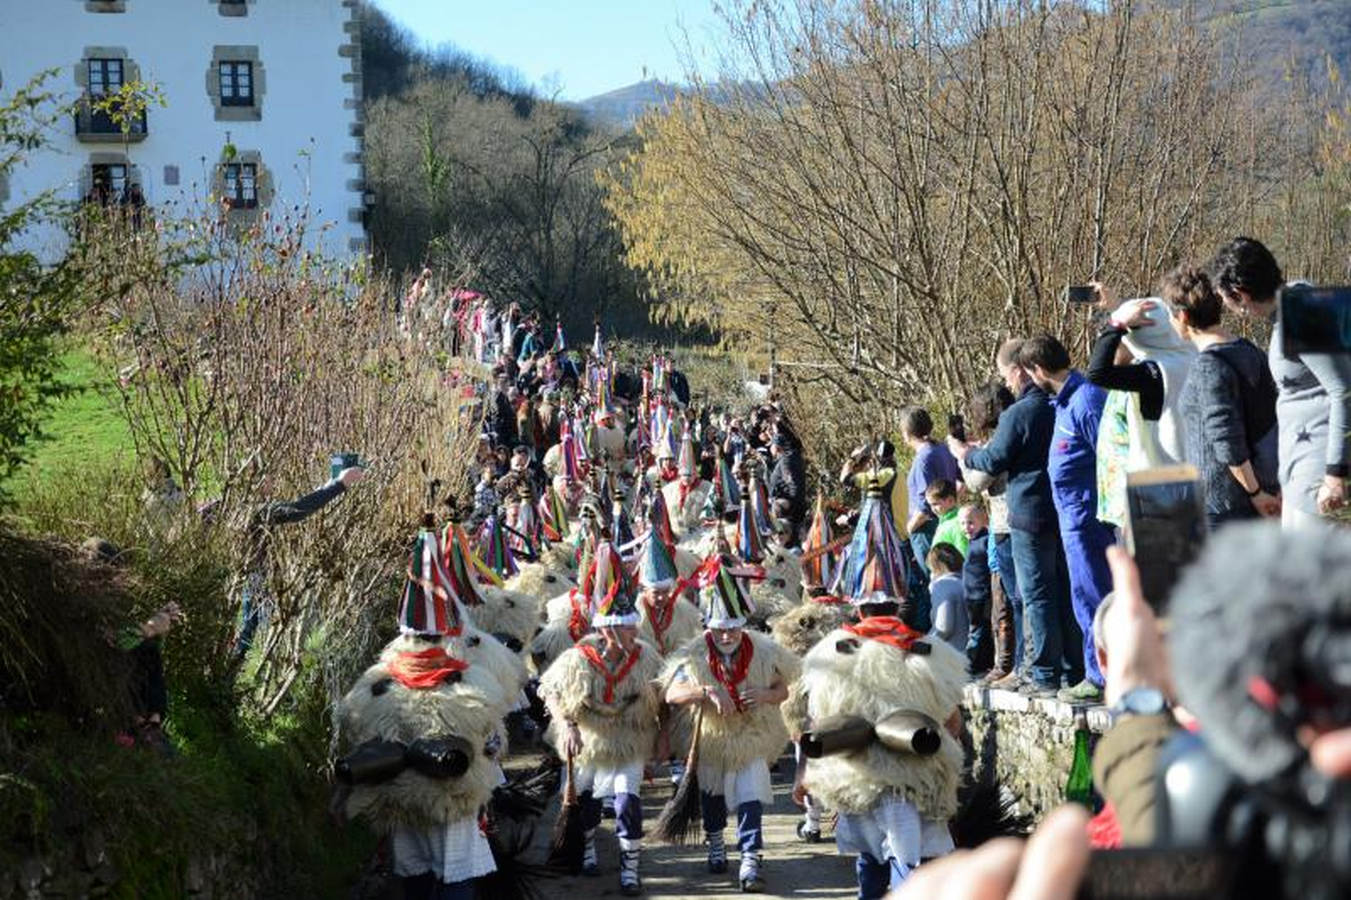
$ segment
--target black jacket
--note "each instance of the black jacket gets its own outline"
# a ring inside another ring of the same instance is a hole
[[[1008,474],[1007,496],[1010,526],[1025,531],[1041,531],[1057,528],[1057,518],[1047,467],[1051,442],[1054,434],[1055,414],[1047,394],[1035,385],[1030,385],[1016,402],[1001,414],[995,433],[987,445],[971,452],[965,461],[968,467],[991,475]]]

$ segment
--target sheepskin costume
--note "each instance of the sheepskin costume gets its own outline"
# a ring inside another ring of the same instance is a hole
[[[918,710],[943,725],[959,705],[966,676],[965,657],[942,641],[929,641],[894,620],[864,619],[856,626],[846,626],[830,632],[805,656],[795,694],[805,703],[807,716],[815,723],[834,715],[856,715],[874,723],[896,710]],[[805,781],[808,791],[831,808],[847,813],[866,813],[891,793],[914,805],[924,818],[942,823],[957,812],[957,787],[963,759],[960,744],[943,728],[939,753],[926,757],[899,754],[874,743],[863,752],[828,756],[810,761]],[[911,652],[884,639],[859,635],[878,622],[897,625],[901,643],[925,643],[929,653]],[[794,701],[791,697],[784,713],[792,726]]]
[[[750,688],[761,689],[771,687],[776,681],[790,686],[798,677],[801,665],[798,659],[766,634],[742,630],[742,643],[733,661],[733,671],[724,673],[721,679],[714,671],[714,659],[721,666],[720,657],[708,632],[701,632],[667,660],[662,683],[669,683],[679,670],[690,682],[702,687],[728,689],[735,702],[740,691]],[[721,783],[723,773],[735,773],[756,760],[775,761],[789,743],[789,734],[778,706],[754,706],[723,717],[710,705],[704,709],[699,752],[700,782],[706,787]],[[688,720],[694,711],[687,708],[683,714]]]
[[[699,531],[702,525],[702,510],[707,497],[713,489],[712,483],[698,478],[697,473],[665,484],[661,488],[670,517],[673,530],[678,538],[690,533]]]
[[[602,652],[603,641],[593,634],[565,651],[541,677],[540,692],[550,698],[551,706],[567,720],[576,721],[583,740],[582,752],[573,762],[578,769],[617,768],[646,760],[653,747],[657,731],[658,700],[656,683],[661,671],[662,659],[651,645],[638,639],[631,654],[614,669],[604,673],[593,658]],[[559,755],[565,756],[561,729],[555,720],[547,736]]]
[[[764,577],[751,583],[750,594],[757,611],[754,623],[758,626],[795,608],[801,602],[801,567],[797,555],[774,544],[767,544],[760,565],[764,572]]]
[[[536,609],[542,613],[544,606],[548,599],[576,586],[572,569],[558,569],[552,564],[558,560],[551,556],[548,564],[543,561],[522,564],[517,574],[504,582],[503,586],[506,590],[524,595],[533,599]],[[571,559],[571,554],[562,553],[558,555]]]
[[[474,555],[467,536],[458,522],[452,521],[445,527],[442,538],[442,561],[449,579],[451,592],[457,601],[466,609],[471,623],[477,630],[495,636],[515,646],[518,652],[524,652],[538,622],[538,605],[533,598],[502,588],[498,576]],[[480,587],[480,578],[488,583]]]
[[[778,644],[798,656],[805,656],[826,634],[843,625],[852,617],[852,607],[836,598],[809,598],[774,617],[770,621],[771,633]]]
[[[680,595],[672,593],[677,586],[678,572],[665,546],[650,532],[644,543],[639,566],[639,583],[643,590],[637,605],[639,616],[639,637],[654,646],[663,657],[668,656],[703,631],[701,617],[694,605],[683,600]]]
[[[339,711],[343,739],[350,748],[374,739],[407,743],[423,738],[451,735],[465,739],[476,750],[467,773],[456,779],[434,779],[408,768],[387,783],[354,785],[347,803],[348,816],[364,816],[378,831],[387,832],[398,826],[420,827],[477,815],[478,809],[489,800],[500,779],[497,750],[487,753],[520,688],[508,693],[506,679],[484,664],[469,663],[459,677],[425,689],[408,687],[390,674],[402,656],[440,650],[454,659],[464,661],[464,641],[450,638],[434,641],[402,635],[386,646],[379,662],[367,669],[341,701]],[[486,645],[496,644],[492,639],[478,638]]]
[[[384,649],[378,662],[365,672],[339,703],[340,734],[346,745],[358,751],[369,741],[398,742],[407,750],[421,740],[459,739],[468,766],[460,774],[441,777],[426,774],[405,759],[404,767],[386,780],[353,782],[345,802],[347,815],[365,817],[377,831],[389,835],[395,874],[407,878],[431,871],[442,885],[462,884],[495,871],[491,850],[478,825],[478,812],[489,800],[502,775],[497,759],[505,750],[500,736],[502,719],[520,691],[520,681],[512,675],[524,669],[497,642],[474,631],[455,597],[453,581],[441,564],[441,549],[434,530],[421,530],[411,553],[399,616],[400,635]]]

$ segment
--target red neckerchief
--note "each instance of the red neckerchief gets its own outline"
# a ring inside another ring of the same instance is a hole
[[[710,667],[714,676],[726,690],[738,712],[745,711],[738,687],[746,678],[753,656],[753,644],[748,634],[743,632],[740,646],[734,654],[733,670],[729,674],[723,665],[722,655],[718,649],[711,633],[706,632],[705,636]]]
[[[811,602],[822,605],[837,606],[844,605],[846,601],[841,597],[829,594],[824,594],[809,598]]]
[[[449,678],[452,674],[465,671],[470,666],[467,662],[453,658],[441,647],[432,647],[422,651],[398,653],[387,666],[389,674],[406,687],[421,690],[433,688]]]
[[[843,629],[849,633],[867,639],[876,640],[905,651],[909,651],[916,640],[922,639],[924,635],[908,626],[898,618],[893,616],[875,616],[863,619],[854,625],[844,624]]]
[[[593,644],[586,643],[577,645],[584,658],[601,673],[606,682],[603,697],[603,702],[611,705],[614,701],[614,689],[627,675],[637,662],[641,652],[641,645],[636,645],[631,653],[622,661],[618,670],[612,673],[598,648]]]
[[[688,482],[682,477],[678,485],[679,506],[679,512],[683,514],[686,502],[691,491],[697,482]]]
[[[666,649],[664,636],[673,620],[675,605],[679,600],[678,596],[672,595],[667,602],[664,615],[660,612],[659,607],[646,600],[643,603],[648,611],[648,620],[651,625],[660,653],[665,654]]]
[[[577,643],[590,629],[590,622],[577,598],[577,592],[574,590],[570,592],[569,599],[571,606],[571,611],[568,623],[568,631],[573,643]]]

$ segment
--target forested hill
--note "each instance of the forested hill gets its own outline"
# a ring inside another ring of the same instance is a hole
[[[1344,76],[1351,75],[1351,3],[1346,0],[1211,0],[1196,4],[1197,20],[1213,30],[1235,33],[1242,42],[1245,58],[1262,77],[1276,83],[1284,80],[1288,72],[1308,76],[1315,90],[1326,86],[1329,77],[1326,60],[1330,57]],[[1168,0],[1167,5],[1178,6],[1178,0]]]
[[[1315,90],[1326,86],[1329,75],[1325,60],[1330,57],[1344,75],[1351,77],[1351,0],[1195,0],[1194,7],[1197,23],[1218,33],[1237,35],[1243,45],[1245,64],[1250,66],[1255,76],[1278,87],[1292,73],[1307,76]],[[624,129],[631,128],[645,112],[664,107],[687,89],[679,84],[647,79],[579,101],[578,106],[595,124]],[[1184,0],[1157,0],[1159,5],[1177,7]]]

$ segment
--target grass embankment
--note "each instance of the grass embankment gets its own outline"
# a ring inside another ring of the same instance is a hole
[[[371,835],[360,827],[337,827],[326,819],[328,714],[323,691],[310,692],[285,712],[262,723],[241,714],[236,692],[221,669],[219,650],[234,629],[224,545],[196,530],[169,542],[147,541],[139,497],[144,482],[110,376],[87,349],[72,345],[63,356],[63,380],[75,391],[53,406],[30,462],[11,479],[15,504],[4,527],[20,535],[8,546],[33,548],[26,563],[15,552],[0,561],[0,633],[12,639],[0,656],[0,829],[0,882],[29,860],[42,860],[56,872],[93,868],[106,872],[112,897],[179,898],[198,887],[215,896],[341,896],[371,854]],[[169,600],[177,600],[189,615],[161,644],[170,695],[166,727],[172,754],[119,744],[117,720],[125,685],[102,682],[91,673],[120,671],[120,652],[104,636],[105,628],[135,623]],[[127,550],[117,583],[98,610],[79,584],[102,579],[96,570],[73,586],[65,583],[71,568],[41,549],[48,534],[71,546],[95,533]],[[59,880],[52,887],[83,892],[89,883]]]
[[[73,344],[63,355],[61,383],[72,389],[72,393],[56,402],[43,423],[43,438],[36,444],[29,462],[12,478],[10,486],[20,507],[36,487],[49,485],[57,478],[79,477],[81,472],[131,465],[134,461],[134,449],[131,434],[117,408],[117,401],[109,375],[102,371],[95,357],[85,348]]]

